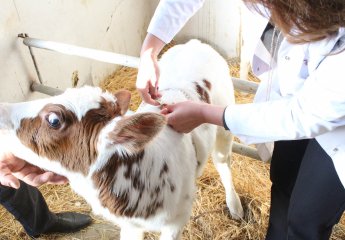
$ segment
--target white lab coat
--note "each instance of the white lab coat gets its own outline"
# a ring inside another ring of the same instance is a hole
[[[254,71],[261,81],[254,103],[248,104],[241,104],[227,107],[225,114],[225,122],[230,131],[247,144],[253,144],[296,139],[315,138],[322,147],[332,159],[341,182],[345,187],[345,51],[329,55],[330,52],[336,50],[340,45],[345,43],[345,29],[341,28],[337,35],[317,42],[297,45],[291,44],[284,39],[278,50],[277,64],[272,64],[270,60],[270,54],[261,47],[259,43],[252,65]],[[169,42],[188,20],[202,5],[204,1],[200,0],[161,0],[151,21],[148,31],[165,42]],[[258,24],[252,28],[260,31],[256,34],[258,41],[260,34],[268,20],[263,20],[262,16],[253,14],[253,24]]]

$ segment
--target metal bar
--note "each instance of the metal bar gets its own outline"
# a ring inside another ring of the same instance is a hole
[[[140,58],[111,52],[93,49],[88,48],[80,47],[73,45],[43,40],[28,37],[26,33],[18,35],[23,38],[23,43],[29,47],[34,47],[58,52],[70,55],[73,55],[83,57],[109,63],[117,64],[130,67],[139,68]],[[233,77],[232,78],[235,89],[241,91],[249,93],[255,93],[258,87],[258,83]],[[33,57],[36,70],[39,73],[36,62]],[[41,84],[43,82],[40,80]]]
[[[234,142],[232,147],[232,151],[235,153],[249,157],[254,159],[261,160],[260,156],[259,156],[256,148],[245,145],[240,143]]]
[[[55,51],[66,54],[70,55],[74,55],[88,58],[109,63],[119,64],[130,67],[138,68],[140,60],[138,57],[135,57],[104,51],[81,47],[76,46],[68,44],[61,43],[31,38],[25,33],[17,35],[23,39],[23,43],[28,46],[31,54],[40,83],[42,83],[41,76],[37,66],[37,63],[31,49],[33,47],[45,49]],[[235,89],[244,92],[251,93],[255,93],[258,87],[258,83],[233,77],[232,78]]]
[[[104,62],[122,65],[132,67],[138,68],[140,60],[139,58],[121,54],[117,54],[112,52],[105,51],[82,47],[77,46],[73,45],[56,42],[37,39],[28,37],[24,37],[23,42],[26,46],[34,47],[54,51],[59,52],[64,54],[78,56],[96,60]]]
[[[28,46],[30,54],[32,58],[36,72],[39,82],[42,84],[42,78],[40,72],[38,68],[37,62],[32,50],[31,46]],[[28,34],[24,33],[20,34],[17,36],[21,38],[25,38],[29,37]]]
[[[258,88],[258,83],[250,81],[237,78],[233,77],[232,78],[234,86],[234,89],[244,92],[251,93],[251,94],[255,94]]]
[[[30,87],[32,91],[35,91],[43,93],[50,96],[54,96],[59,95],[63,93],[63,90],[58,89],[47,86],[34,82],[32,82]]]

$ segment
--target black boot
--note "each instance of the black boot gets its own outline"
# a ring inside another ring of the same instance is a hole
[[[86,227],[92,223],[92,218],[88,215],[83,214],[75,212],[65,212],[61,213],[56,213],[55,216],[55,221],[52,222],[51,226],[49,226],[43,233],[42,231],[43,234],[56,233],[66,233],[75,232],[81,229]]]
[[[42,195],[38,189],[21,181],[20,188],[16,189],[0,185],[0,202],[22,225],[29,236],[36,237],[44,233],[51,233],[55,232],[64,233],[77,231],[91,224],[92,220],[88,215],[77,213],[59,213],[55,214],[50,211]]]

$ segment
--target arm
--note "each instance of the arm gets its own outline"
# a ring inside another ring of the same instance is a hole
[[[225,108],[226,107],[197,102],[187,101],[171,105],[167,105],[162,109],[161,113],[166,115],[169,125],[179,132],[187,133],[191,131],[195,128],[204,123],[208,123],[220,126],[223,126],[223,116]]]
[[[186,23],[202,6],[205,0],[161,0],[158,5],[148,27],[148,32],[162,40],[163,42],[168,43],[172,40],[175,35],[179,32]]]
[[[322,134],[336,129],[345,125],[345,82],[343,79],[343,71],[338,64],[345,61],[345,51],[341,53],[327,56],[317,69],[310,73],[309,77],[305,80],[302,87],[293,95],[282,98],[278,100],[260,103],[229,106],[225,112],[226,124],[234,134],[247,143],[252,143],[269,142],[279,140],[289,140],[318,137]],[[283,76],[289,76],[287,70],[283,72]],[[291,81],[291,77],[286,77],[286,81]]]
[[[6,186],[18,189],[20,185],[19,179],[25,182],[30,185],[35,186],[39,186],[45,183],[63,184],[67,182],[67,179],[65,177],[57,175],[51,172],[47,172],[37,167],[30,164],[19,158],[15,157],[12,153],[6,152],[2,152],[0,155],[0,185]]]
[[[328,56],[322,63],[305,81],[302,87],[293,95],[288,95],[279,99],[267,102],[231,105],[226,108],[210,105],[204,103],[184,102],[166,106],[161,112],[167,116],[168,123],[176,130],[180,132],[189,132],[201,124],[208,123],[223,126],[222,115],[224,110],[225,124],[233,134],[239,137],[248,144],[285,140],[312,138],[341,127],[345,126],[345,82],[343,79],[342,69],[338,67],[339,62],[344,62],[345,52],[339,54]]]
[[[149,33],[148,33],[146,37],[142,46],[140,57],[140,64],[138,73],[137,77],[136,86],[143,100],[148,103],[154,105],[159,105],[154,99],[159,98],[158,89],[159,69],[158,64],[157,57],[160,51],[161,51],[165,44],[162,40]]]
[[[161,0],[157,8],[148,28],[148,33],[143,43],[140,56],[141,60],[137,77],[136,87],[144,101],[157,106],[159,104],[154,100],[160,97],[158,91],[159,69],[157,61],[157,57],[160,52],[166,43],[170,42],[177,33],[203,4],[204,0],[191,0],[187,1],[183,0]]]

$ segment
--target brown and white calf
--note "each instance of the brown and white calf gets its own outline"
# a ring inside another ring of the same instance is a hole
[[[77,89],[68,89],[62,95],[34,101],[11,104],[0,104],[0,127],[7,132],[6,140],[14,153],[18,156],[44,169],[52,171],[67,177],[73,190],[84,198],[91,206],[94,212],[118,224],[121,228],[121,239],[142,239],[144,231],[161,231],[161,239],[179,239],[184,226],[189,219],[196,188],[195,182],[210,154],[219,173],[226,191],[226,201],[233,217],[238,218],[243,216],[242,206],[232,183],[230,164],[232,137],[224,128],[203,124],[188,134],[177,133],[167,125],[165,117],[159,114],[160,108],[143,103],[135,114],[126,114],[130,100],[130,93],[124,90],[111,94],[95,87],[84,87]],[[176,46],[167,51],[160,61],[160,89],[163,103],[170,103],[188,100],[201,101],[224,106],[234,104],[234,92],[226,61],[211,47],[196,40]]]

